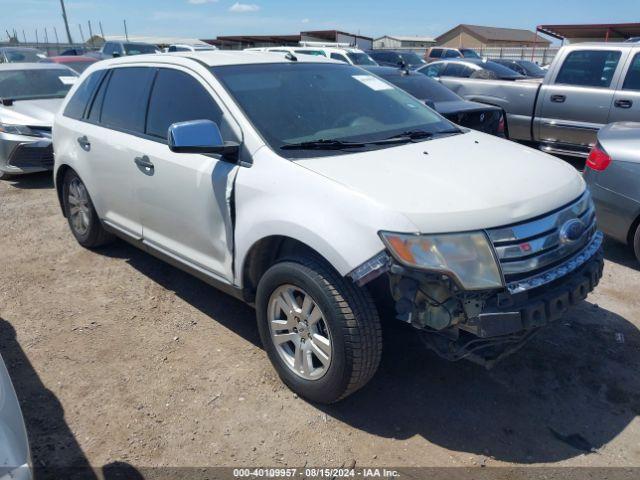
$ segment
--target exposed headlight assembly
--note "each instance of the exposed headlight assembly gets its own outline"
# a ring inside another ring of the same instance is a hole
[[[6,133],[10,134],[30,136],[39,137],[40,135],[39,133],[33,130],[28,126],[0,123],[0,133]]]
[[[503,278],[491,245],[484,232],[473,232],[449,234],[424,235],[420,234],[408,234],[389,232],[380,232],[381,238],[395,259],[403,265],[414,268],[451,275],[466,290],[481,290],[499,288],[504,286]]]

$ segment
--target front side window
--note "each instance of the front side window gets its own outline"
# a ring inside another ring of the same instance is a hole
[[[425,106],[422,102],[373,75],[351,65],[293,62],[261,65],[240,65],[211,67],[211,70],[274,151],[289,158],[300,158],[312,156],[345,154],[344,151],[323,149],[311,150],[289,148],[304,142],[331,141],[367,143],[366,148],[383,148],[390,144],[370,146],[370,142],[380,141],[407,131],[425,131],[428,135],[449,132],[459,133],[455,126]]]
[[[101,70],[93,73],[86,78],[78,87],[66,106],[64,112],[65,116],[76,119],[81,119],[85,112],[88,103],[92,96],[94,91],[100,82],[105,72]]]
[[[19,100],[23,100],[51,98],[63,98],[70,89],[77,74],[69,69],[63,68],[44,69],[4,70],[0,71],[0,98]]]
[[[211,96],[197,80],[185,73],[177,70],[167,69],[160,69],[154,83],[148,107],[146,134],[166,140],[169,127],[172,123],[194,120],[211,120],[220,126],[223,113]]]
[[[621,51],[591,50],[580,50],[569,53],[566,58],[555,81],[556,84],[560,84],[591,87],[601,87],[608,88],[610,85],[621,55]]]
[[[104,94],[100,123],[107,127],[137,133],[143,133],[146,105],[151,81],[155,69],[142,67],[129,67],[127,68],[117,68],[113,70]]]
[[[640,54],[636,54],[632,61],[627,73],[623,86],[622,90],[633,90],[640,91]]]
[[[443,73],[444,76],[459,77],[465,78],[470,76],[473,72],[471,68],[461,63],[454,63],[452,62],[447,65]]]

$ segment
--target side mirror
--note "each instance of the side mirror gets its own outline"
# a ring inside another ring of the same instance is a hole
[[[191,121],[173,123],[168,130],[168,145],[170,150],[177,153],[200,153],[219,154],[228,159],[236,161],[237,159],[240,147],[239,143],[231,142],[224,142],[217,124],[210,120],[195,120]]]

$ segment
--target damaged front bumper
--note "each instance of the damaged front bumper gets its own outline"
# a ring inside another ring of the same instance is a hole
[[[501,290],[478,292],[465,291],[449,276],[438,273],[431,273],[402,266],[383,252],[370,264],[378,268],[371,268],[363,278],[370,282],[374,275],[386,274],[395,306],[396,317],[420,330],[421,336],[427,345],[443,358],[454,361],[465,358],[490,367],[502,358],[518,349],[542,327],[561,318],[568,308],[582,300],[595,288],[601,278],[603,269],[602,232],[595,232],[586,246],[564,261],[533,276],[514,283],[509,283]]]

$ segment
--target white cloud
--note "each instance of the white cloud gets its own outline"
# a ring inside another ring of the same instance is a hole
[[[199,5],[207,3],[215,3],[219,0],[188,0],[189,5],[190,4]]]
[[[229,9],[230,12],[241,13],[251,12],[255,12],[260,10],[259,6],[255,4],[244,4],[239,2],[235,2]]]
[[[306,24],[310,22],[310,19],[306,18],[305,18],[301,20],[301,23]]]

